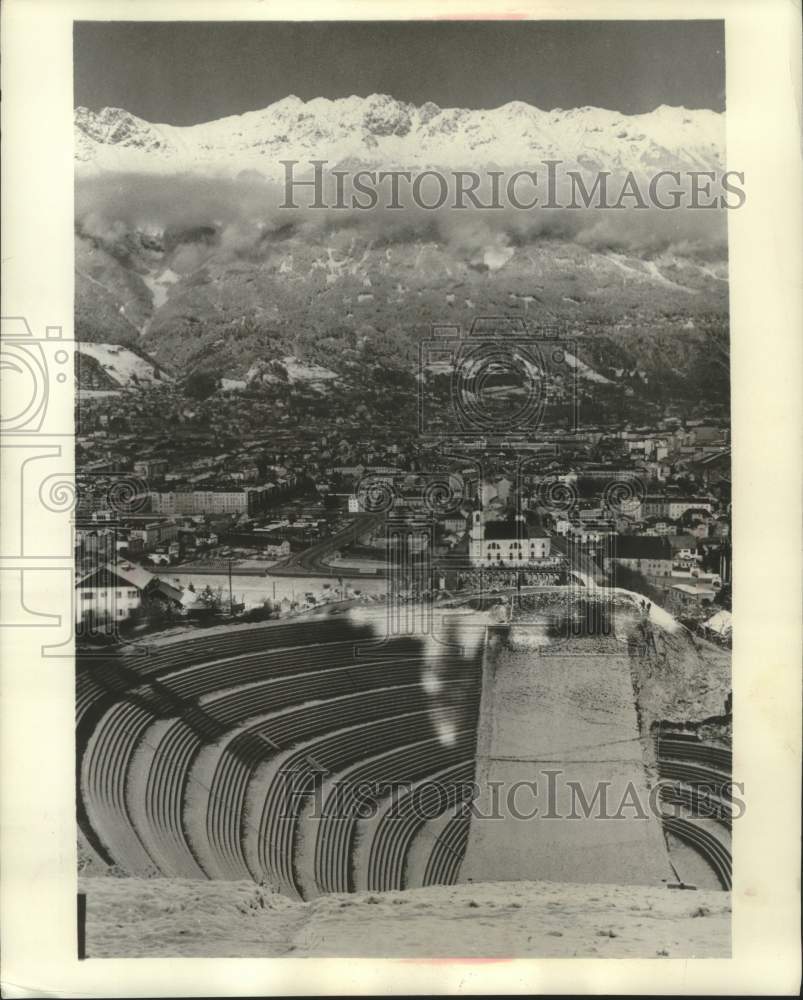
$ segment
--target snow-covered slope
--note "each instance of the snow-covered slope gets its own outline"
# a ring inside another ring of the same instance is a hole
[[[79,174],[121,171],[234,175],[253,170],[267,178],[283,178],[282,160],[326,159],[331,164],[454,168],[526,165],[553,158],[589,171],[599,169],[641,172],[652,168],[721,169],[724,152],[724,115],[711,111],[662,106],[649,113],[631,116],[593,107],[545,111],[517,101],[492,110],[442,109],[429,102],[419,107],[376,94],[363,98],[355,96],[336,100],[318,98],[305,102],[291,95],[264,109],[188,127],[152,124],[118,108],[106,108],[96,113],[80,106],[75,113],[75,155]]]
[[[125,347],[114,344],[102,343],[81,343],[79,352],[94,359],[113,383],[122,386],[128,386],[170,379],[152,363]]]
[[[718,891],[672,892],[663,887],[512,882],[430,887],[408,891],[324,895],[309,902],[294,902],[252,882],[83,877],[78,887],[87,894],[87,953],[91,958],[260,957],[342,957],[475,958],[654,958],[725,957],[730,955],[730,895]]]

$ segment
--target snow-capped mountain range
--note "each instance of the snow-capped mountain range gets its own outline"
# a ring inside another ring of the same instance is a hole
[[[117,172],[235,176],[247,170],[272,180],[285,175],[280,160],[307,161],[314,158],[328,160],[329,168],[355,165],[458,169],[524,166],[546,159],[558,159],[583,171],[644,172],[657,169],[724,170],[725,114],[663,105],[648,113],[630,116],[594,107],[546,111],[518,101],[492,110],[442,109],[430,102],[418,107],[382,94],[333,100],[318,98],[305,102],[291,95],[263,109],[187,127],[149,123],[120,108],[105,108],[96,113],[80,106],[75,112],[75,157],[78,176]]]
[[[335,100],[286,98],[265,109],[189,127],[151,124],[121,109],[75,111],[76,201],[76,337],[91,348],[84,352],[83,377],[87,391],[112,391],[204,368],[224,377],[227,390],[264,377],[264,363],[280,362],[291,384],[295,363],[329,369],[340,378],[368,378],[374,367],[405,369],[418,363],[418,342],[441,320],[468,329],[476,316],[519,315],[532,322],[560,322],[578,338],[572,358],[582,384],[605,386],[642,371],[649,390],[670,371],[688,383],[692,399],[726,321],[728,288],[722,213],[583,213],[509,218],[510,213],[454,213],[448,218],[406,218],[395,229],[387,218],[352,211],[334,226],[326,213],[287,221],[255,182],[283,180],[282,160],[326,160],[332,169],[541,170],[541,160],[562,160],[564,168],[615,174],[724,169],[724,116],[713,111],[663,107],[635,117],[595,108],[545,111],[517,102],[492,110],[441,109],[430,103],[417,108],[382,95]],[[315,376],[323,393],[335,382]]]

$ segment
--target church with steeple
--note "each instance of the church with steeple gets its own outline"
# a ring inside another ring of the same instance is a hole
[[[541,528],[528,526],[523,515],[501,520],[494,520],[484,517],[482,511],[475,511],[472,516],[469,538],[469,558],[475,567],[491,567],[498,566],[513,567],[533,565],[549,557],[551,553],[551,543],[549,535]]]

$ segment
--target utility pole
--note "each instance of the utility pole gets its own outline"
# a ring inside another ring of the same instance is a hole
[[[228,578],[229,586],[230,608],[230,617],[233,617],[233,604],[232,581],[232,561],[230,558],[228,561]]]

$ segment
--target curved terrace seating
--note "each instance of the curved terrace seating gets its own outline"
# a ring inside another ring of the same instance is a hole
[[[404,795],[391,799],[382,812],[370,841],[366,878],[368,890],[385,891],[403,888],[407,855],[417,833],[427,821],[454,807],[469,792],[476,769],[472,751],[471,756],[453,766],[429,775],[422,781],[417,783]]]
[[[407,887],[412,866],[416,885],[456,883],[468,838],[481,678],[482,644],[468,657],[409,636],[378,642],[375,624],[339,618],[225,627],[138,644],[124,651],[79,657],[76,682],[78,818],[87,854],[134,874],[265,881],[294,897],[367,888],[375,892]],[[699,816],[713,817],[726,840],[732,812],[730,751],[675,732],[656,740],[659,777],[674,783],[661,789],[662,802],[685,813],[664,818],[664,829],[698,851],[712,867],[724,888],[730,886],[730,852],[712,824],[696,821]],[[365,815],[365,787],[371,788],[371,816]],[[402,795],[383,791],[401,786]]]
[[[662,780],[674,782],[671,786],[661,786],[661,801],[671,806],[681,806],[690,816],[664,815],[662,820],[665,831],[672,834],[700,854],[713,870],[722,887],[730,890],[731,882],[731,857],[729,848],[719,837],[694,819],[710,817],[718,822],[726,840],[729,836],[732,814],[731,777],[732,757],[730,749],[701,742],[694,738],[677,734],[660,738],[657,742],[659,774]]]
[[[323,804],[323,816],[319,824],[315,843],[314,876],[319,892],[346,892],[355,890],[350,864],[354,838],[361,801],[360,785],[369,787],[387,785],[393,782],[414,782],[437,772],[443,765],[455,763],[474,749],[474,733],[469,730],[459,733],[453,744],[444,747],[438,738],[434,737],[407,745],[379,755],[335,776],[339,786]]]
[[[380,641],[382,617],[375,622],[332,618],[220,628],[145,642],[99,655],[78,655],[76,685],[78,812],[83,838],[97,856],[135,875],[165,874],[190,878],[263,878],[292,895],[302,895],[305,883],[322,892],[354,888],[355,799],[348,800],[345,816],[324,818],[306,848],[310,865],[302,874],[297,867],[306,860],[298,823],[306,823],[304,785],[320,789],[325,782],[409,783],[414,789],[435,775],[469,780],[473,773],[482,655],[481,643],[469,657],[411,636]],[[407,849],[423,821],[408,798],[401,801],[402,817],[398,822],[383,815],[375,829],[376,844],[369,845],[372,884],[402,887]],[[449,793],[441,808],[452,808],[455,793]],[[432,789],[422,797],[431,810]]]
[[[456,883],[468,840],[469,834],[470,816],[462,803],[456,809],[453,815],[437,838],[424,873],[423,886],[438,885],[451,885]]]

